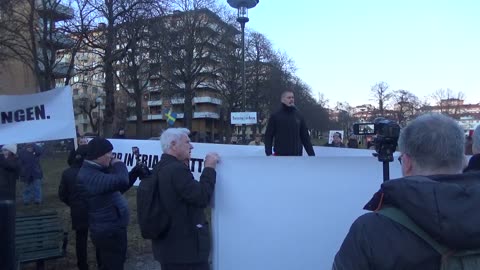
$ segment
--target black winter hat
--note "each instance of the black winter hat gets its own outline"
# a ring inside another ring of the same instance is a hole
[[[87,154],[85,158],[88,160],[94,160],[113,150],[113,146],[107,139],[100,137],[96,137],[89,141],[89,142],[87,146]]]

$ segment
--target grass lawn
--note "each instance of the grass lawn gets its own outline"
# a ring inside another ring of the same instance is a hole
[[[76,269],[75,241],[75,233],[71,228],[71,224],[69,208],[58,199],[58,188],[63,170],[67,168],[67,153],[56,153],[42,159],[42,166],[44,173],[44,179],[42,184],[43,198],[43,203],[38,206],[34,205],[24,206],[22,202],[22,197],[23,183],[19,182],[17,185],[17,215],[33,213],[37,213],[41,211],[57,211],[63,221],[64,227],[69,233],[69,240],[67,250],[67,257],[46,262],[46,270],[54,269],[71,270]],[[141,236],[137,223],[136,212],[136,191],[134,187],[124,195],[128,198],[130,213],[130,224],[128,230],[128,252],[127,257],[139,255],[147,253],[151,253],[151,246],[150,241],[144,240]],[[90,269],[96,269],[95,254],[93,246],[89,239],[89,261]],[[35,269],[35,264],[24,265],[21,269]]]

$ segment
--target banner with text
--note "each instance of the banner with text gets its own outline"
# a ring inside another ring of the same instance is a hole
[[[76,133],[71,88],[68,86],[35,94],[25,95],[0,95],[0,144],[23,143],[61,139],[76,138]]]
[[[123,139],[108,139],[114,147],[113,152],[114,156],[124,162],[130,170],[136,164],[135,155],[134,157],[132,147],[138,147],[140,155],[140,161],[146,164],[151,169],[160,160],[162,152],[161,145],[159,140],[145,140]],[[217,152],[221,158],[230,157],[238,157],[265,156],[265,150],[264,146],[236,145],[201,143],[192,143],[193,147],[192,154],[192,158],[190,163],[193,174],[197,177],[203,168],[203,160],[208,152]],[[344,157],[356,156],[357,157],[367,157],[376,160],[372,155],[373,150],[351,149],[339,149],[328,147],[321,147],[315,146],[314,149],[317,157],[333,157],[337,156]]]
[[[231,124],[257,124],[257,113],[255,112],[232,112],[231,115]]]

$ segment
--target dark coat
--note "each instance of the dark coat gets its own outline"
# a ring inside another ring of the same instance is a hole
[[[275,155],[280,156],[303,156],[303,146],[310,157],[315,155],[310,139],[308,131],[304,118],[296,108],[287,106],[282,103],[282,106],[280,110],[271,115],[267,125],[265,136],[265,151],[267,156],[272,155],[272,144],[274,149]]]
[[[348,142],[347,146],[349,147],[347,148],[358,148],[359,146],[358,141],[355,139],[349,139]]]
[[[82,197],[86,199],[88,206],[88,213],[89,229],[93,235],[106,233],[113,229],[122,228],[126,228],[129,222],[129,215],[128,204],[122,193],[130,187],[128,171],[124,163],[118,162],[111,167],[111,171],[91,161],[85,160],[77,175],[77,187]]]
[[[210,251],[210,240],[209,226],[205,217],[204,210],[208,205],[213,195],[214,187],[216,179],[216,171],[212,168],[204,168],[199,181],[196,181],[188,167],[182,162],[178,160],[173,156],[167,154],[163,154],[160,161],[157,165],[160,195],[165,206],[171,217],[171,225],[165,237],[161,239],[156,239],[152,241],[153,250],[155,258],[162,264],[177,263],[203,263],[208,262]]]
[[[464,170],[464,172],[475,171],[480,171],[480,154],[475,154],[477,155],[473,155],[470,159],[468,165]]]
[[[77,187],[77,175],[83,163],[83,158],[86,154],[87,146],[80,146],[74,153],[69,161],[70,165],[62,174],[61,181],[58,192],[59,199],[69,206],[71,211],[72,227],[75,230],[83,230],[88,229],[88,205],[86,199],[81,194]]]
[[[13,156],[6,159],[0,152],[0,200],[15,200],[16,196],[16,182],[19,176],[20,166],[19,160]]]
[[[33,145],[33,152],[30,152],[24,149],[19,151],[19,158],[21,166],[20,174],[20,178],[22,181],[29,182],[33,181],[35,179],[43,179],[43,172],[40,163],[40,157],[42,153],[42,149],[34,143]]]
[[[480,173],[467,173],[459,175],[443,175],[424,177],[419,176],[387,181],[383,184],[381,189],[364,208],[368,210],[374,210],[389,205],[400,209],[428,234],[442,244],[454,250],[475,249],[480,248],[480,217],[477,212],[480,204]],[[441,255],[422,239],[403,226],[379,214],[372,212],[359,217],[353,224],[334,260],[333,270],[378,270],[382,269],[397,270],[403,269],[416,270],[440,270]]]

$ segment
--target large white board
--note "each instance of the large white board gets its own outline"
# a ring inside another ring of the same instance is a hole
[[[316,270],[331,269],[334,256],[338,250],[352,222],[360,215],[364,213],[362,209],[365,204],[378,189],[382,181],[382,164],[372,157],[225,157],[218,169],[213,215],[213,240],[214,245],[213,260],[214,270],[274,269],[279,270]],[[398,162],[390,163],[392,179],[400,177],[400,167]]]

